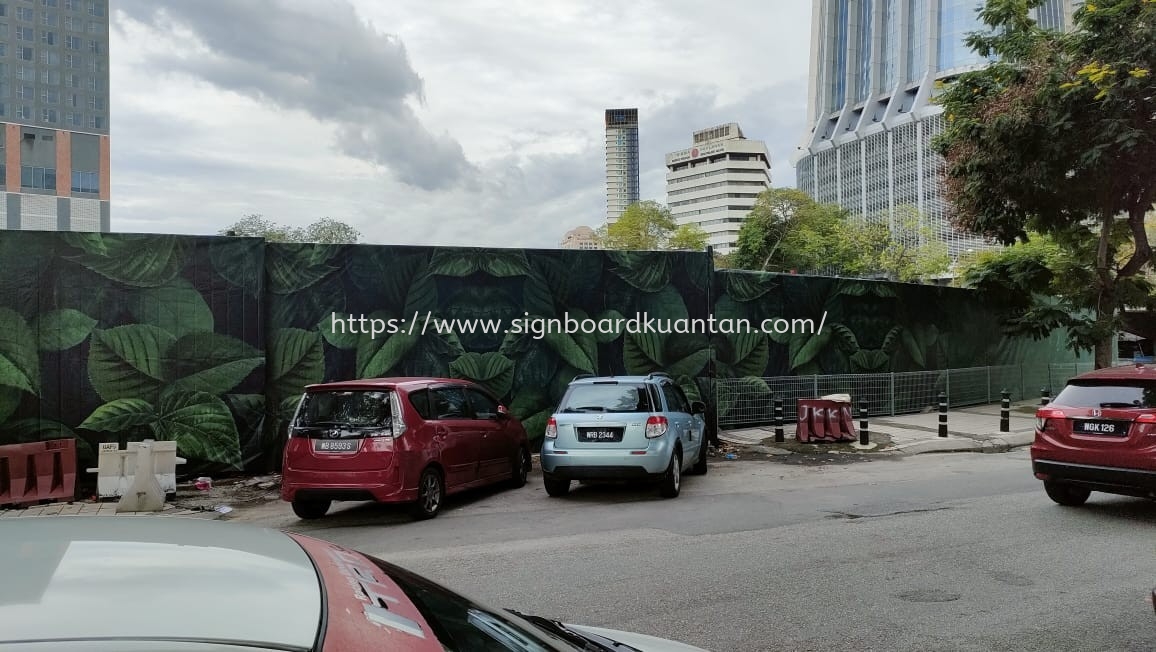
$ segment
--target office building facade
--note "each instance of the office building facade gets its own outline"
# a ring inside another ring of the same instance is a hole
[[[585,226],[579,226],[567,232],[563,237],[560,247],[564,249],[594,250],[599,249],[596,232],[591,227]]]
[[[770,154],[764,142],[745,138],[738,123],[730,123],[693,132],[692,147],[666,154],[667,205],[678,225],[696,224],[707,233],[709,243],[718,254],[730,254],[737,246],[738,232],[754,205],[759,194],[771,187],[771,167]]]
[[[942,108],[931,103],[938,82],[989,64],[964,43],[967,33],[983,29],[977,13],[984,0],[813,0],[812,45],[807,132],[794,159],[798,187],[820,202],[835,203],[866,219],[887,221],[892,226],[906,215],[919,215],[954,256],[966,250],[996,247],[992,242],[956,230],[949,224],[940,175],[944,160],[930,149],[930,142],[944,127]],[[1071,28],[1073,0],[1047,0],[1033,12],[1040,26],[1059,30]]]
[[[605,114],[606,194],[607,193],[606,218],[607,224],[614,223],[628,206],[640,200],[639,139],[638,109],[606,109]]]
[[[109,14],[106,0],[0,0],[0,123],[2,127],[0,166],[0,229],[105,232],[110,231],[109,42]]]

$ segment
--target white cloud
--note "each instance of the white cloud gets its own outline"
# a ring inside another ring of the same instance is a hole
[[[795,184],[789,158],[803,131],[810,13],[809,3],[739,0],[722,6],[678,0],[609,4],[557,0],[475,0],[440,4],[421,0],[332,0],[322,3],[285,0],[121,0],[111,34],[113,228],[118,231],[214,233],[249,212],[281,222],[300,226],[325,216],[350,222],[374,243],[555,247],[565,231],[580,224],[599,225],[605,210],[602,112],[610,107],[639,107],[643,197],[665,202],[663,154],[688,145],[692,130],[737,120],[747,136],[768,141],[776,186]]]

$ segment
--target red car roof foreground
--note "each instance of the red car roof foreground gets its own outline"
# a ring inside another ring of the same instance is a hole
[[[459,379],[436,377],[389,377],[385,378],[372,378],[337,381],[326,383],[312,384],[305,387],[306,391],[318,391],[363,388],[389,388],[397,386],[422,385],[434,383],[454,382],[458,383],[470,381]]]
[[[1102,368],[1075,376],[1073,380],[1095,379],[1104,380],[1156,380],[1156,365],[1129,364],[1119,366]]]

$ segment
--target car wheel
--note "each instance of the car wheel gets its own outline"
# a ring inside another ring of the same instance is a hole
[[[682,458],[681,451],[676,449],[672,455],[670,464],[661,482],[659,491],[661,496],[665,498],[673,498],[679,496],[681,485],[681,472]]]
[[[567,479],[557,477],[549,474],[544,474],[544,484],[546,491],[550,496],[555,497],[565,496],[569,493],[571,481]]]
[[[1084,504],[1090,496],[1091,490],[1084,488],[1057,482],[1045,482],[1044,487],[1047,494],[1053,501],[1061,505],[1068,506],[1079,506]]]
[[[292,508],[294,512],[299,518],[309,520],[321,518],[327,513],[331,505],[331,500],[315,499],[296,499],[292,501]]]
[[[436,468],[430,467],[424,470],[420,477],[418,487],[418,500],[412,505],[411,512],[416,519],[429,519],[437,516],[440,511],[445,495],[445,490],[441,474]]]
[[[700,441],[700,449],[699,454],[691,473],[695,475],[706,475],[708,471],[708,443],[705,438]]]
[[[510,484],[513,488],[520,488],[526,485],[528,477],[532,464],[531,457],[529,451],[524,448],[520,448],[513,461],[513,471]]]

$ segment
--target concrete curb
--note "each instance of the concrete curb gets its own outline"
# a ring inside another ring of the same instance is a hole
[[[994,433],[975,438],[953,435],[947,438],[935,437],[873,450],[863,454],[913,455],[931,453],[966,452],[1001,453],[1029,445],[1034,441],[1034,430],[1020,430],[1004,433]],[[762,440],[753,441],[747,438],[730,436],[720,433],[719,440],[728,444],[752,447],[761,452],[782,455],[793,454],[793,452],[760,445]]]

